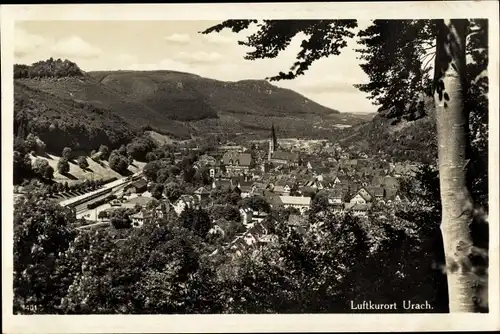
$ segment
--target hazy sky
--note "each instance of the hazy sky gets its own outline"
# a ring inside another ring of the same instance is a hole
[[[84,71],[125,69],[142,70],[166,69],[188,72],[215,79],[233,81],[248,79],[262,79],[275,75],[280,71],[288,71],[294,60],[302,37],[298,35],[288,49],[275,59],[250,61],[242,59],[249,49],[236,43],[251,31],[244,31],[238,34],[227,31],[205,35],[198,32],[220,22],[213,21],[22,21],[15,24],[15,63],[29,64],[52,57],[66,59],[76,62]],[[367,99],[365,94],[354,88],[353,84],[367,82],[367,77],[360,67],[356,51],[356,40],[352,39],[340,55],[322,59],[313,64],[305,75],[290,81],[272,82],[278,86],[292,89],[323,105],[345,112],[374,112],[377,108]],[[370,21],[359,21],[360,28],[366,27]]]

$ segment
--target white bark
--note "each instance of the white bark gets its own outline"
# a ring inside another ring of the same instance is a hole
[[[473,242],[470,227],[473,216],[473,204],[467,183],[468,113],[464,108],[464,95],[466,90],[464,77],[466,68],[465,53],[466,32],[468,24],[467,20],[440,20],[438,24],[437,51],[435,63],[435,71],[436,86],[434,94],[436,113],[441,200],[442,204],[442,218],[441,227],[446,263],[450,312],[476,312],[476,306],[482,294],[478,291],[479,279],[469,258],[473,250]]]

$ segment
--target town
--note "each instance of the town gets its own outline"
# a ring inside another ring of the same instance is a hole
[[[308,314],[367,313],[373,308],[364,305],[401,305],[405,307],[374,307],[373,312],[437,313],[460,312],[488,312],[489,232],[489,165],[488,30],[488,19],[429,19],[229,20],[219,22],[198,20],[174,21],[105,20],[96,25],[94,21],[17,21],[13,84],[13,132],[13,216],[13,314]]]
[[[124,179],[115,181],[93,192],[60,201],[61,205],[70,208],[78,218],[84,221],[78,228],[82,229],[119,227],[111,223],[117,212],[127,211],[126,219],[130,222],[125,227],[138,228],[171,212],[179,216],[187,209],[200,209],[210,212],[215,207],[224,207],[230,205],[216,200],[219,194],[232,194],[239,200],[235,201],[239,214],[239,221],[245,228],[232,239],[225,243],[223,248],[239,254],[247,248],[253,248],[272,240],[268,225],[273,223],[271,211],[280,212],[287,209],[287,223],[296,227],[307,228],[307,216],[315,199],[324,198],[329,208],[338,213],[348,212],[356,216],[365,217],[371,212],[384,212],[388,206],[408,204],[408,199],[400,191],[400,179],[406,177],[413,177],[420,167],[417,163],[392,163],[343,148],[338,144],[323,140],[280,140],[273,125],[270,130],[269,139],[249,142],[247,146],[228,143],[207,149],[200,153],[200,147],[170,147],[174,157],[172,166],[181,166],[186,155],[191,159],[194,172],[203,171],[207,174],[202,186],[190,190],[182,189],[184,174],[180,173],[168,182],[178,188],[174,196],[168,196],[168,184],[158,193],[158,183],[155,161],[145,165],[144,170]],[[214,223],[209,233],[225,233],[212,216]],[[251,205],[254,199],[259,199],[267,205]]]

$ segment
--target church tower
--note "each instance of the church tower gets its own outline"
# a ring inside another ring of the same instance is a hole
[[[271,137],[269,143],[269,147],[268,160],[271,160],[273,154],[277,149],[277,140],[274,124],[272,124],[271,133]]]

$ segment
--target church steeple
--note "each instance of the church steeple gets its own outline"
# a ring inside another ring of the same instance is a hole
[[[278,145],[277,140],[276,134],[274,126],[274,124],[272,124],[271,134],[271,138],[273,147],[273,151],[275,151],[276,150]]]
[[[274,124],[272,124],[271,133],[271,137],[269,141],[269,145],[268,160],[271,160],[273,153],[276,151],[277,147],[277,140]]]

